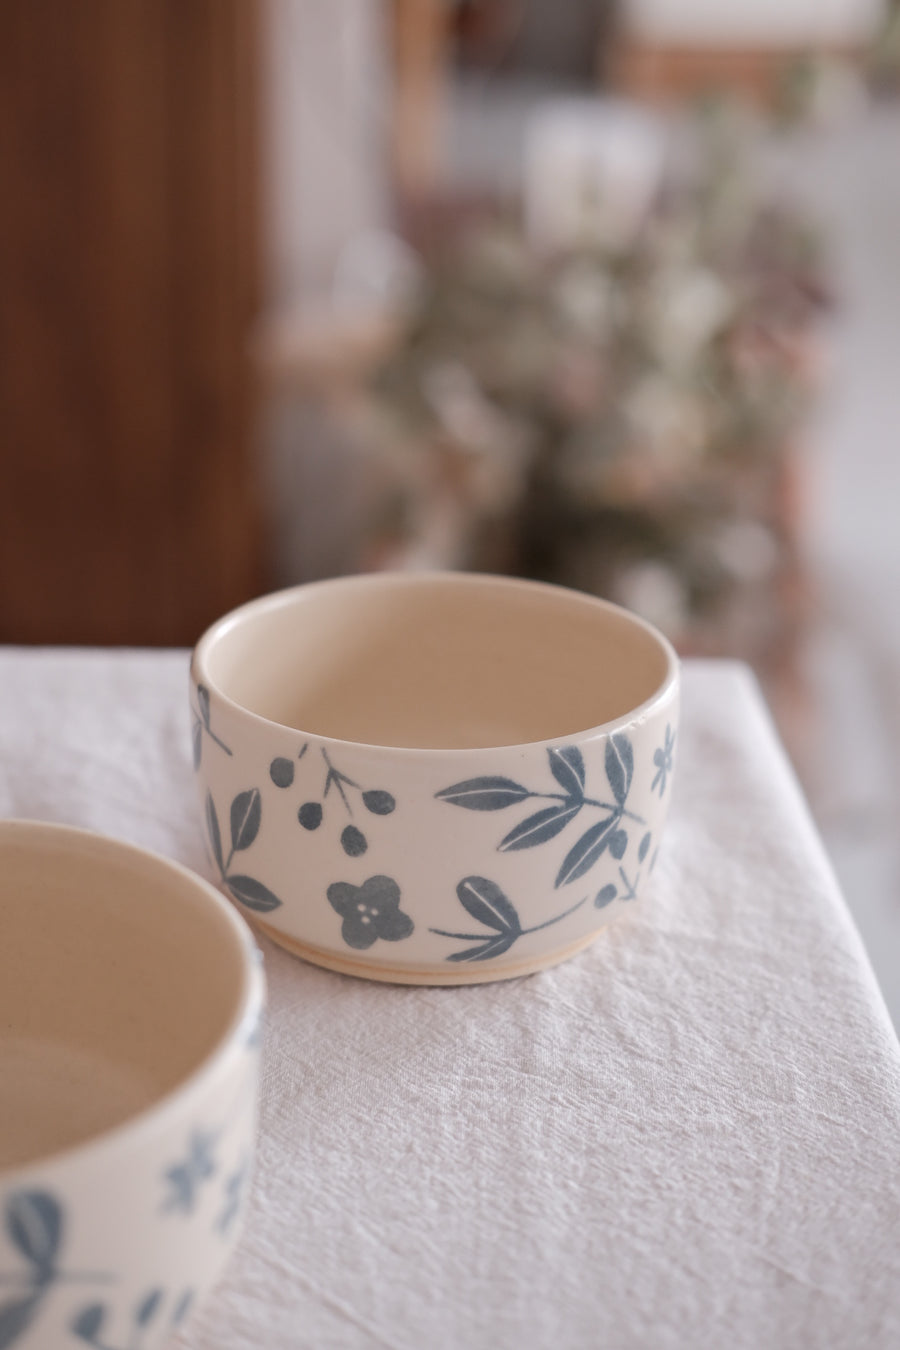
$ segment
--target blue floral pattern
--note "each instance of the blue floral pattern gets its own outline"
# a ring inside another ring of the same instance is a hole
[[[344,882],[336,882],[328,887],[327,897],[333,909],[343,919],[341,931],[342,939],[349,947],[365,951],[379,939],[394,942],[408,938],[414,930],[413,920],[400,909],[400,888],[392,878],[378,875],[369,878],[360,887]]]
[[[231,803],[230,814],[230,830],[231,846],[227,858],[224,853],[217,810],[211,792],[207,792],[205,807],[206,826],[212,855],[220,875],[220,883],[241,905],[257,913],[267,913],[281,906],[281,900],[262,883],[250,875],[231,872],[231,866],[235,853],[247,850],[256,841],[262,822],[262,799],[259,789],[253,788],[237,794]]]
[[[193,1290],[186,1289],[172,1301],[169,1313],[165,1315],[166,1291],[158,1287],[147,1291],[131,1311],[131,1330],[127,1343],[120,1350],[138,1350],[149,1330],[162,1324],[168,1333],[174,1332],[187,1315],[193,1302]],[[100,1301],[83,1307],[71,1321],[70,1330],[75,1337],[95,1350],[119,1350],[105,1336],[105,1328],[111,1319],[111,1309]]]
[[[165,1194],[161,1203],[161,1213],[189,1218],[197,1210],[203,1194],[211,1186],[221,1192],[222,1203],[214,1227],[225,1236],[238,1214],[242,1205],[250,1172],[249,1155],[243,1150],[236,1165],[227,1173],[228,1162],[222,1159],[228,1148],[227,1138],[230,1122],[240,1115],[248,1103],[247,1088],[256,1075],[255,1068],[249,1078],[244,1080],[238,1095],[223,1113],[224,1123],[218,1128],[192,1131],[179,1158],[163,1170],[161,1181]],[[255,1049],[255,1045],[245,1042],[245,1049]]]
[[[504,954],[521,937],[557,923],[586,904],[587,897],[550,919],[530,927],[523,927],[515,907],[496,882],[484,877],[472,876],[463,879],[456,888],[459,901],[472,918],[483,925],[483,931],[477,933],[455,932],[432,928],[432,933],[460,941],[475,942],[476,946],[462,949],[447,956],[446,960],[453,962],[485,961]]]
[[[396,798],[384,788],[365,788],[334,765],[327,749],[320,745],[320,755],[325,767],[325,775],[320,798],[303,800],[297,812],[298,823],[308,832],[318,830],[325,818],[325,804],[331,790],[335,790],[351,820],[341,831],[340,840],[343,851],[350,857],[361,857],[368,849],[367,835],[353,821],[354,812],[350,794],[358,794],[360,803],[370,814],[381,817],[392,814],[396,807]],[[269,776],[276,787],[284,789],[291,787],[295,780],[295,768],[292,759],[280,755],[270,762]],[[308,742],[302,746],[297,758],[301,762],[309,748]]]
[[[640,872],[636,875],[634,882],[630,880],[623,866],[619,865],[618,872],[621,884],[621,888],[614,882],[610,882],[604,885],[597,894],[594,901],[595,907],[599,909],[603,908],[617,898],[622,901],[629,901],[637,898],[637,888],[640,883]]]
[[[191,709],[193,717],[192,732],[193,765],[196,773],[201,764],[204,735],[208,736],[227,756],[232,756],[232,751],[213,731],[211,727],[210,698],[208,689],[202,683],[196,686],[197,700],[197,707]]]
[[[559,923],[584,906],[603,908],[614,900],[633,899],[641,877],[652,873],[658,852],[645,816],[638,813],[666,794],[674,763],[676,733],[670,721],[660,745],[657,730],[642,726],[638,732],[613,731],[583,747],[570,743],[545,746],[526,761],[534,767],[522,777],[488,772],[427,791],[427,799],[477,814],[507,812],[513,821],[491,841],[499,856],[539,849],[547,859],[547,890],[583,885],[590,893],[534,927],[517,910],[515,868],[504,876],[480,860],[457,884],[455,875],[433,880],[451,895],[455,883],[457,901],[476,922],[424,928],[401,904],[402,877],[381,875],[319,882],[340,924],[340,945],[363,953],[381,942],[402,942],[417,933],[416,949],[426,931],[464,945],[442,958],[448,961],[485,961],[503,956],[527,934]],[[390,834],[378,840],[379,818],[404,816],[395,791],[368,786],[370,770],[355,766],[346,747],[298,739],[293,748],[280,739],[268,751],[256,787],[237,792],[230,803],[229,820],[206,790],[206,823],[210,849],[224,889],[244,907],[263,914],[281,907],[281,898],[255,877],[235,867],[235,859],[255,843],[265,814],[272,810],[272,830],[285,823],[283,793],[296,815],[300,837],[318,832],[321,846],[310,857],[313,874],[326,863],[332,840],[349,860],[361,859],[392,842]],[[411,831],[428,824],[421,812],[425,802],[410,802],[410,819],[396,822]],[[473,831],[475,847],[483,852],[484,832]],[[432,943],[423,960],[442,959]],[[293,886],[279,874],[278,890]],[[465,861],[463,830],[457,844]],[[230,824],[230,849],[222,840]],[[197,715],[205,728],[202,703]]]
[[[188,1214],[193,1213],[200,1188],[216,1174],[217,1166],[214,1154],[217,1137],[215,1133],[196,1132],[191,1136],[184,1159],[165,1170],[165,1179],[170,1189],[163,1206],[164,1210]]]
[[[634,772],[634,756],[631,741],[625,733],[617,733],[607,737],[605,752],[605,772],[612,800],[600,800],[586,794],[586,770],[581,750],[573,745],[551,748],[547,751],[550,771],[561,791],[532,790],[505,776],[484,776],[457,783],[438,792],[436,798],[467,810],[483,812],[504,810],[530,799],[543,799],[554,803],[526,817],[500,840],[497,851],[508,852],[540,846],[555,838],[587,808],[600,811],[601,815],[570,847],[560,866],[554,883],[556,888],[570,884],[586,875],[607,850],[617,861],[623,858],[629,842],[626,820],[644,825],[644,820],[626,807]]]
[[[19,1286],[13,1298],[0,1304],[0,1350],[10,1347],[28,1330],[40,1313],[52,1289],[61,1281],[97,1282],[106,1283],[110,1277],[104,1273],[72,1273],[59,1269],[59,1258],[65,1235],[65,1224],[63,1208],[54,1195],[46,1190],[16,1191],[7,1200],[4,1213],[4,1224],[8,1238],[21,1257],[25,1267],[20,1275],[2,1276],[2,1282]]]

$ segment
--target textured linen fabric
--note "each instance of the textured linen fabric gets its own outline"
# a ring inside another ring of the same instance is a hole
[[[466,988],[420,989],[366,983],[313,968],[263,941],[270,992],[259,1156],[244,1238],[219,1287],[174,1344],[182,1350],[520,1350],[744,1350],[879,1350],[900,1345],[900,1052],[863,951],[753,680],[738,664],[687,663],[672,818],[649,893],[582,954],[558,968],[512,982]],[[0,652],[0,814],[71,822],[151,847],[209,875],[191,777],[185,653],[8,651]]]

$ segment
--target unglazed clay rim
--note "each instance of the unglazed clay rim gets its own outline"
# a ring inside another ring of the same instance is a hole
[[[646,700],[612,720],[569,733],[570,738],[582,741],[609,734],[641,722],[671,695],[679,680],[679,659],[669,640],[649,622],[616,603],[562,586],[492,574],[449,571],[423,572],[393,572],[352,575],[307,583],[263,595],[227,613],[212,624],[198,640],[191,658],[193,680],[210,688],[227,708],[261,726],[282,728],[330,744],[412,757],[437,755],[459,758],[479,754],[502,753],[514,750],[548,748],[558,744],[559,737],[489,746],[447,748],[438,746],[416,747],[379,744],[327,736],[266,718],[232,699],[209,674],[208,658],[219,639],[259,613],[291,606],[297,598],[308,595],[313,590],[439,585],[461,582],[465,585],[528,590],[550,596],[575,597],[586,606],[617,615],[652,638],[666,657],[666,675],[657,689]]]
[[[141,847],[82,828],[30,819],[0,820],[0,855],[6,839],[17,835],[31,835],[37,848],[43,835],[59,840],[85,841],[94,846],[98,854],[116,853],[128,856],[161,873],[161,885],[167,872],[191,884],[227,923],[241,953],[241,983],[236,1010],[212,1048],[178,1084],[155,1099],[152,1104],[118,1124],[94,1134],[80,1142],[30,1159],[23,1164],[0,1169],[0,1188],[12,1180],[60,1163],[75,1164],[97,1152],[128,1150],[136,1139],[165,1129],[171,1119],[191,1112],[193,1099],[203,1099],[230,1070],[231,1062],[242,1053],[242,1030],[262,1012],[266,997],[261,953],[245,920],[216,888],[183,865]]]

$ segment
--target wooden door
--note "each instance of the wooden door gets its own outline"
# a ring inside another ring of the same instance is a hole
[[[147,644],[189,644],[213,617],[259,589],[262,579],[252,444],[253,385],[247,342],[257,298],[258,255],[257,112],[257,4],[250,0],[11,0],[0,8],[0,641]]]

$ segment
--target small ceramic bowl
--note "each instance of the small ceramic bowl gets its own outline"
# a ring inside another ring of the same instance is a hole
[[[560,961],[591,942],[601,925],[636,900],[653,868],[669,799],[678,711],[678,661],[669,643],[647,623],[614,605],[558,587],[490,576],[447,573],[401,574],[343,578],[299,587],[253,601],[217,622],[200,640],[192,660],[193,748],[210,857],[221,885],[272,939],[312,962],[350,974],[391,981],[432,984],[468,983],[517,976]]]
[[[215,1280],[237,1237],[255,1137],[259,1026],[265,986],[257,948],[244,922],[212,887],[174,863],[88,832],[33,822],[0,822],[0,1347],[18,1350],[69,1350],[80,1345],[102,1350],[161,1346]]]

